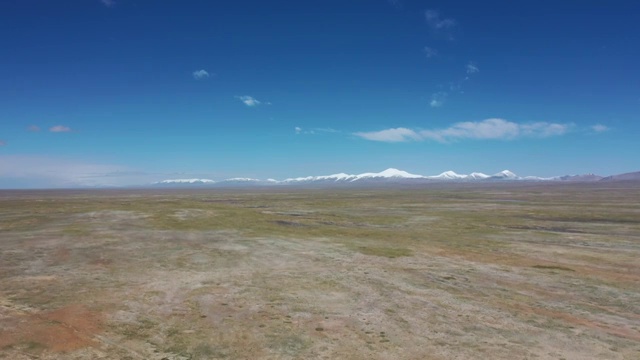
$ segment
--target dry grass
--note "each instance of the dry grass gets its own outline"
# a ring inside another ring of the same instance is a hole
[[[0,358],[13,359],[334,359],[448,359],[452,358],[533,359],[640,359],[640,201],[640,187],[633,185],[601,187],[594,185],[499,185],[491,186],[437,186],[419,189],[256,191],[118,191],[0,192]]]

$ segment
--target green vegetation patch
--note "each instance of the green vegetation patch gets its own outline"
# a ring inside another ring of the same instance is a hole
[[[27,341],[21,344],[22,345],[23,345],[27,351],[38,352],[42,351],[47,348],[44,344],[34,341]]]

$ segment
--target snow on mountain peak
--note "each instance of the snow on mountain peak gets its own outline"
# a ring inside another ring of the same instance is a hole
[[[435,179],[458,180],[467,178],[467,175],[463,175],[455,173],[454,171],[447,171],[435,176],[431,176],[428,178]]]
[[[504,170],[500,172],[493,175],[493,177],[500,178],[513,179],[517,178],[517,175],[514,173],[508,170]]]
[[[424,177],[422,175],[418,175],[412,174],[402,170],[400,170],[393,168],[389,168],[385,170],[378,174],[384,177],[394,177],[413,178],[420,178]]]
[[[474,172],[468,175],[468,177],[472,179],[486,179],[490,177],[489,175],[482,173],[478,172]]]
[[[468,174],[459,174],[451,170],[443,172],[439,175],[427,176],[414,174],[394,168],[389,168],[378,173],[363,173],[355,175],[344,173],[338,173],[330,175],[312,176],[294,178],[290,178],[280,181],[272,179],[263,180],[251,178],[231,178],[218,182],[208,179],[170,179],[157,182],[154,184],[161,185],[186,185],[191,184],[196,185],[227,184],[261,184],[284,185],[294,183],[309,183],[314,182],[337,183],[341,183],[361,181],[382,181],[386,180],[395,181],[399,181],[413,179],[420,179],[438,181],[451,181],[500,180],[527,180],[531,181],[552,180],[560,180],[564,178],[543,178],[531,176],[524,177],[520,177],[507,169],[492,175],[476,172]]]
[[[393,168],[389,168],[379,173],[363,173],[355,176],[351,181],[361,180],[362,179],[385,178],[406,178],[408,179],[425,178],[421,175],[417,175]]]
[[[199,179],[193,178],[195,179],[173,179],[163,180],[155,183],[158,184],[209,184],[215,183],[215,181],[208,179]]]
[[[343,173],[339,173],[331,175],[302,177],[285,179],[283,182],[287,183],[294,182],[319,181],[354,181],[366,179],[385,178],[405,178],[409,179],[416,178],[423,178],[423,176],[409,173],[408,172],[392,168],[390,168],[378,173],[365,173],[354,175]]]
[[[339,174],[335,174],[323,176],[319,176],[313,177],[317,180],[332,180],[337,181],[346,180],[354,176],[344,173],[337,173]]]

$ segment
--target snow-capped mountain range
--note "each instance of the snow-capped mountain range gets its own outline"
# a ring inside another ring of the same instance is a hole
[[[468,174],[459,174],[453,171],[446,171],[438,175],[427,176],[414,174],[393,168],[389,168],[381,172],[375,173],[350,174],[342,173],[328,175],[291,178],[280,180],[269,179],[265,180],[250,178],[232,178],[220,181],[216,181],[209,179],[172,179],[164,180],[154,183],[155,186],[207,186],[211,185],[222,186],[258,186],[281,185],[326,184],[377,183],[387,182],[395,183],[453,182],[492,181],[562,181],[573,178],[572,176],[546,178],[533,176],[521,177],[508,170],[502,171],[492,175],[476,172]]]
[[[210,184],[217,183],[213,180],[207,179],[171,179],[167,180],[164,180],[154,183],[156,185],[180,184],[200,184],[198,185],[206,184]]]

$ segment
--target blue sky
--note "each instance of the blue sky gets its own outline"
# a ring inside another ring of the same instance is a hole
[[[446,171],[495,173],[506,168],[520,175],[552,176],[595,172],[604,175],[640,170],[640,1],[411,1],[407,0],[213,1],[129,0],[1,1],[0,7],[0,187],[44,187],[141,184],[168,178],[201,177],[220,179],[231,177],[281,178],[342,172],[358,173],[394,167],[425,176]]]

